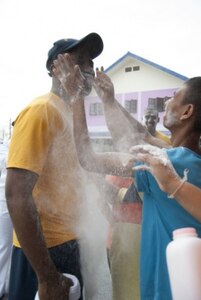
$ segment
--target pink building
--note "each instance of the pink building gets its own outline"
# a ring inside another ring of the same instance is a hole
[[[116,99],[136,118],[142,122],[144,109],[148,106],[154,107],[158,110],[160,118],[157,129],[168,133],[162,124],[164,109],[164,104],[166,100],[170,98],[173,94],[188,78],[184,76],[134,54],[128,52],[118,60],[105,70],[105,72],[111,79],[114,84]],[[109,133],[107,129],[103,113],[102,105],[100,100],[96,95],[95,91],[92,91],[90,95],[87,98],[85,103],[86,107],[87,121],[90,134],[93,139],[102,139],[109,138]]]

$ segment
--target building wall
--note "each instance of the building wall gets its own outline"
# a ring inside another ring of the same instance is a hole
[[[115,88],[115,95],[120,104],[125,107],[125,100],[137,99],[137,112],[132,114],[138,121],[143,122],[143,113],[148,104],[149,98],[168,98],[172,97],[175,91],[183,84],[184,80],[175,76],[170,73],[162,71],[162,70],[128,56],[121,62],[108,71],[107,74],[111,79]],[[86,99],[85,103],[87,122],[90,130],[95,136],[98,131],[100,136],[108,132],[105,120],[104,115],[100,115],[94,116],[90,115],[90,107],[91,103],[101,103],[101,100],[96,95],[94,89]],[[159,112],[160,122],[158,125],[158,129],[168,133],[162,125],[164,111]],[[126,68],[130,68],[131,72],[125,72]],[[133,71],[134,67],[139,67],[139,70]]]
[[[148,102],[149,98],[171,98],[177,89],[173,88],[174,89],[167,89],[151,91],[143,91],[139,92],[127,93],[116,94],[116,98],[124,108],[125,106],[125,102],[126,100],[135,99],[137,100],[137,113],[131,113],[138,121],[143,122],[143,117],[144,111],[148,105]],[[88,97],[86,101],[85,102],[85,106],[87,118],[87,123],[89,127],[89,131],[91,127],[91,131],[95,132],[96,130],[102,132],[107,131],[107,128],[104,115],[95,116],[91,116],[89,112],[90,110],[90,104],[98,102],[101,103],[100,99],[97,97],[92,96],[94,97]],[[158,125],[162,131],[166,131],[163,127],[162,125],[164,112],[159,112],[160,121]]]
[[[147,64],[141,62],[131,57],[128,57],[116,66],[107,72],[107,74],[112,80],[114,84],[115,88],[115,94],[122,93],[144,91],[157,90],[166,89],[177,88],[183,84],[183,80],[159,69]],[[134,68],[132,67],[139,66],[141,70],[137,71],[125,72],[125,69],[129,67]],[[95,92],[93,90],[92,95],[95,95]]]

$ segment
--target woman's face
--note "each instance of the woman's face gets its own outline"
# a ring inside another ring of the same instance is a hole
[[[180,124],[181,123],[180,119],[183,109],[183,101],[186,90],[186,87],[184,86],[176,92],[172,98],[165,102],[165,113],[163,119],[163,125],[167,128],[169,129]]]

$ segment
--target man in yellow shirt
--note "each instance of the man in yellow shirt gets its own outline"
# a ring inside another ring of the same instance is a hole
[[[144,117],[143,115],[144,123],[149,133],[154,137],[162,140],[168,144],[171,145],[170,138],[166,135],[161,132],[159,132],[156,128],[159,121],[160,120],[158,112],[156,109],[149,107],[147,107],[144,112]]]
[[[15,122],[8,155],[6,195],[8,206],[16,233],[14,240],[11,268],[11,275],[9,289],[9,300],[34,300],[37,290],[39,290],[39,297],[44,300],[48,299],[69,300],[69,290],[71,282],[60,273],[69,273],[76,276],[82,285],[77,226],[83,196],[83,171],[77,158],[73,135],[72,118],[70,99],[70,91],[64,93],[57,78],[52,73],[53,62],[59,54],[69,52],[75,64],[78,64],[85,78],[85,96],[91,91],[94,73],[92,60],[102,52],[103,44],[101,37],[97,33],[92,33],[79,40],[71,39],[64,39],[57,41],[49,51],[46,66],[52,81],[52,87],[50,92],[34,100],[19,114]]]

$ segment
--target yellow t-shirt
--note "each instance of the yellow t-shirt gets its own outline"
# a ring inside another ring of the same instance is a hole
[[[168,144],[171,145],[171,143],[170,138],[166,135],[158,131],[155,131],[155,137],[162,140]]]
[[[37,173],[39,177],[33,191],[33,195],[40,218],[47,247],[52,247],[76,238],[76,228],[80,205],[81,197],[84,197],[82,189],[82,170],[78,161],[73,136],[73,128],[72,113],[68,104],[51,92],[45,95],[36,99],[20,113],[15,122],[14,128],[10,145],[8,157],[7,168],[16,168],[25,169]],[[20,247],[19,243],[14,235],[14,245]]]

